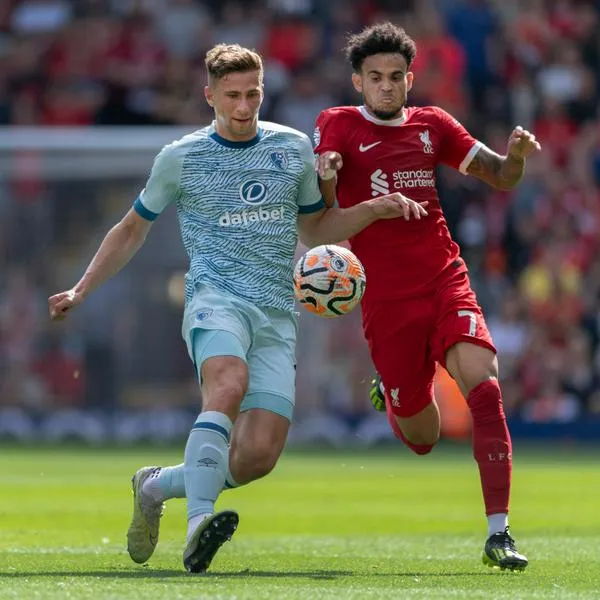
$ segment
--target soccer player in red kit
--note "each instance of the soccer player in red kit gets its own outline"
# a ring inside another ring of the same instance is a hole
[[[512,448],[503,408],[495,349],[456,243],[452,240],[437,196],[435,170],[438,164],[445,164],[505,191],[514,187],[522,177],[526,157],[541,148],[533,135],[518,126],[510,135],[505,157],[497,154],[472,137],[453,117],[438,107],[406,107],[407,93],[414,82],[410,67],[416,53],[415,42],[399,27],[385,23],[374,25],[349,38],[346,53],[354,71],[351,82],[363,97],[365,105],[330,108],[320,113],[316,123],[315,140],[320,185],[326,203],[331,205],[337,200],[343,209],[373,197],[399,192],[418,202],[427,202],[428,216],[419,219],[376,222],[349,240],[352,248],[365,267],[368,283],[362,306],[364,332],[379,376],[373,392],[383,400],[395,435],[417,454],[428,454],[439,439],[440,415],[432,392],[436,361],[442,364],[459,385],[472,414],[474,458],[478,463],[488,524],[488,536],[482,556],[484,564],[507,569],[525,569],[529,560],[518,551],[507,527],[511,478]]]

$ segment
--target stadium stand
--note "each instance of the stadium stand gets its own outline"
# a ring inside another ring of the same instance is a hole
[[[326,106],[357,102],[341,50],[346,33],[383,18],[404,25],[419,46],[411,104],[438,104],[459,118],[471,132],[500,153],[514,123],[533,130],[543,146],[543,153],[529,162],[526,178],[513,193],[497,192],[447,169],[440,173],[440,193],[453,235],[460,244],[497,346],[507,414],[529,432],[528,424],[570,426],[573,435],[594,417],[600,419],[600,84],[600,2],[533,0],[342,1],[294,0],[5,0],[0,8],[0,230],[0,435],[30,439],[34,427],[42,427],[49,440],[79,435],[96,442],[106,439],[169,439],[187,431],[186,410],[196,402],[195,382],[179,332],[181,271],[186,264],[172,213],[158,221],[145,247],[126,272],[101,289],[63,326],[48,322],[45,297],[77,279],[108,226],[133,202],[162,140],[172,139],[171,128],[191,130],[212,120],[202,95],[204,51],[216,42],[237,42],[259,49],[266,59],[266,95],[262,118],[280,121],[311,134],[315,116]],[[386,422],[370,408],[367,389],[372,372],[357,313],[323,327],[317,319],[303,314],[298,351],[298,421],[291,440],[320,439],[330,443],[373,443],[388,436]],[[47,139],[49,132],[91,127],[112,140],[151,134],[150,141],[110,162],[110,149],[93,146],[60,159],[47,148],[1,143],[19,129]],[[164,412],[163,429],[150,424],[149,411]],[[464,435],[466,423],[448,435]],[[448,382],[439,381],[442,396]]]

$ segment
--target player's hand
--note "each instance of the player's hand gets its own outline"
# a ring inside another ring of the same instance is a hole
[[[69,290],[52,296],[48,298],[49,312],[51,319],[57,321],[64,320],[67,316],[68,312],[74,307],[80,304],[83,300],[83,295],[72,290]]]
[[[525,159],[533,153],[541,150],[541,145],[536,140],[535,135],[524,129],[520,126],[517,126],[512,132],[509,137],[507,149],[507,154],[518,159]]]
[[[341,168],[342,168],[343,164],[342,156],[337,152],[331,151],[318,155],[315,167],[318,174],[321,179],[326,180],[332,179]]]
[[[413,218],[418,220],[427,215],[426,207],[429,202],[417,202],[410,199],[399,192],[394,193],[378,197],[368,201],[378,219],[389,219],[403,217],[407,220]]]

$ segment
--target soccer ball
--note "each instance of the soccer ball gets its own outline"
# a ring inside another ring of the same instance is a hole
[[[363,265],[351,251],[343,247],[335,245],[322,245],[311,249],[298,260],[294,272],[294,287],[296,299],[311,313],[328,318],[338,317],[351,311],[360,301],[364,293],[366,281]]]

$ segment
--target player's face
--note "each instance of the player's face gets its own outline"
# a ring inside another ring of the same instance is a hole
[[[205,88],[205,96],[208,104],[215,109],[216,129],[217,133],[226,139],[233,141],[248,141],[257,135],[258,127],[258,114],[263,98],[262,75],[260,71],[232,72],[217,80],[211,81]]]
[[[413,74],[409,72],[406,60],[401,54],[389,53],[381,53],[367,57],[363,62],[360,73],[353,73],[352,78],[353,84],[356,90],[363,95],[365,104],[368,110],[376,117],[383,120],[390,120],[400,116],[407,100],[407,93],[412,88]]]

